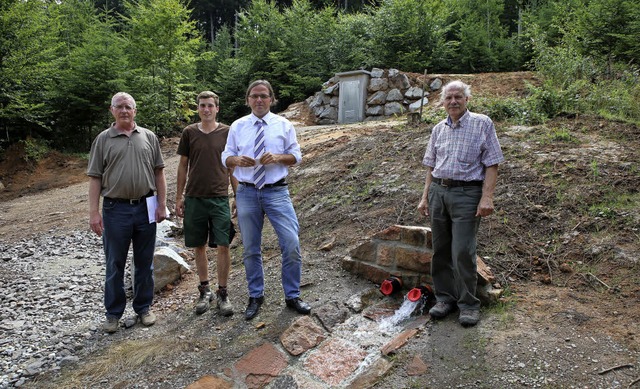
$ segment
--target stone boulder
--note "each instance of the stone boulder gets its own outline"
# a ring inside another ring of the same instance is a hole
[[[190,267],[178,253],[177,251],[168,246],[156,248],[154,256],[154,267],[155,289],[156,292],[168,285],[180,279],[183,274],[190,270]]]

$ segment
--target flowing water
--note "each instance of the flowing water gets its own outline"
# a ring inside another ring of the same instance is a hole
[[[379,324],[379,329],[384,332],[389,333],[396,332],[396,326],[400,323],[409,318],[419,305],[425,303],[421,299],[417,301],[413,302],[409,300],[405,297],[405,298],[402,304],[394,314],[393,316],[387,317],[381,320]]]

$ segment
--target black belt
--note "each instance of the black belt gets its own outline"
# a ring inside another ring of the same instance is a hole
[[[104,197],[105,200],[107,200],[119,203],[127,203],[132,205],[134,204],[138,204],[144,202],[146,202],[146,198],[150,197],[154,195],[154,191],[151,191],[142,197],[137,199],[130,199],[116,198]]]
[[[282,179],[274,183],[270,184],[266,184],[262,187],[266,188],[282,186],[286,186],[287,184],[286,180],[287,179],[283,178]],[[254,183],[242,182],[238,182],[241,184],[251,187],[255,187],[255,185]]]
[[[452,187],[473,186],[483,186],[483,181],[463,181],[437,178],[432,176],[432,182],[444,187]]]

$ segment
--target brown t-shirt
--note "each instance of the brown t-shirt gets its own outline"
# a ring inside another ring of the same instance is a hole
[[[225,147],[230,126],[220,123],[215,130],[207,134],[199,130],[197,124],[188,125],[183,131],[178,148],[177,154],[188,157],[188,174],[185,195],[192,197],[211,197],[228,195],[229,179],[226,167],[222,164],[221,155]]]

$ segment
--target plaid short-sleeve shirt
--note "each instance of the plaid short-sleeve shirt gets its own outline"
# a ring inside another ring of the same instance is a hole
[[[485,168],[503,162],[504,158],[492,120],[486,115],[474,113],[467,110],[455,127],[449,117],[434,126],[422,163],[426,166],[431,167],[433,176],[437,178],[465,181],[483,181]]]

